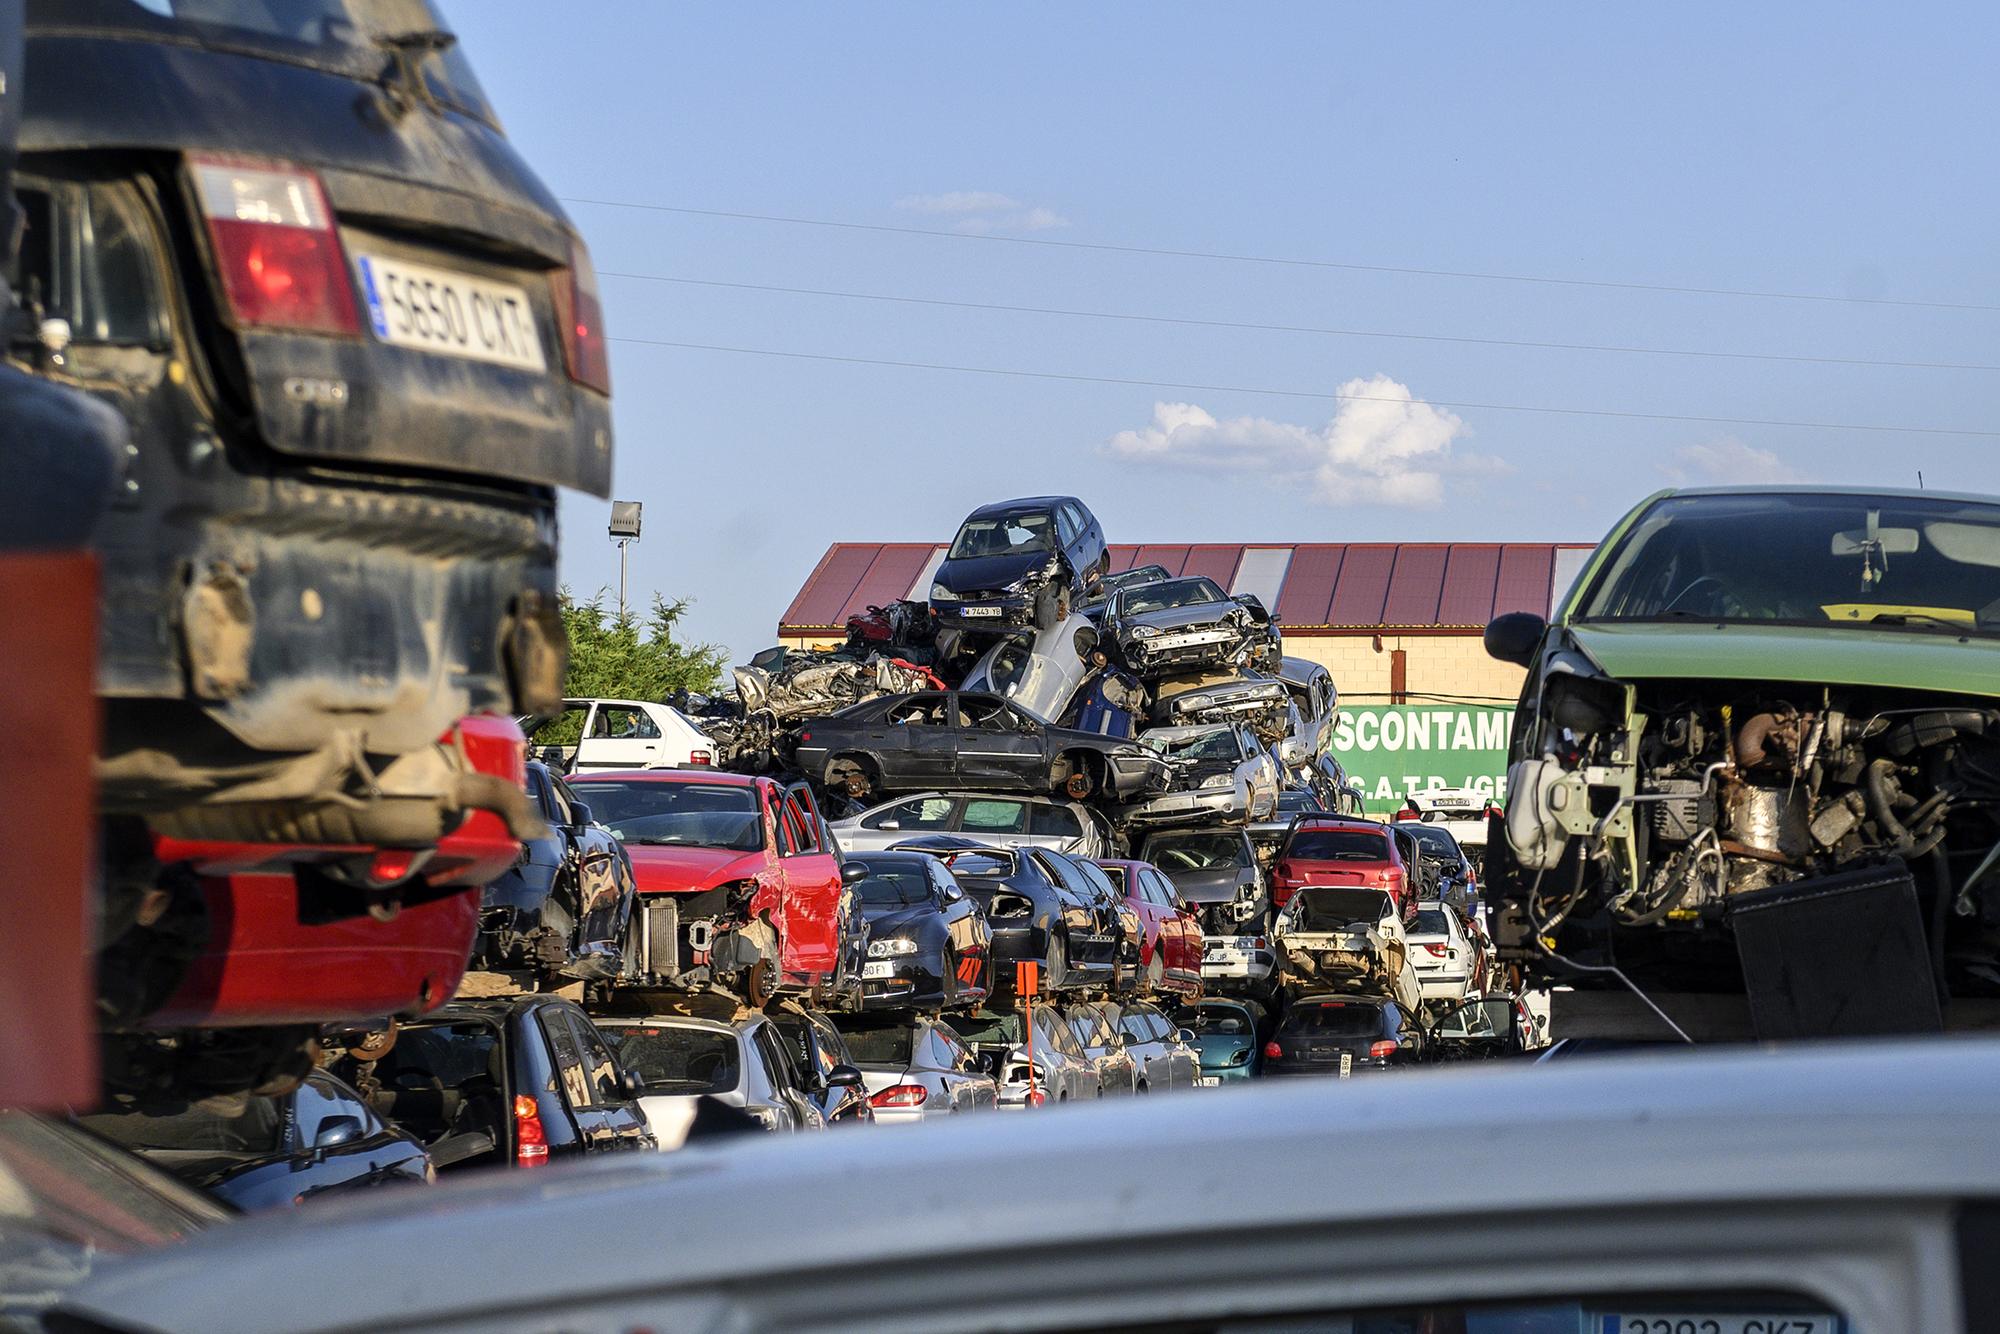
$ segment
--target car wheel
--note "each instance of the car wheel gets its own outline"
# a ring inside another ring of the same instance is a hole
[[[759,958],[745,974],[745,998],[751,1008],[760,1009],[769,1003],[775,991],[776,967],[770,958]]]
[[[1057,937],[1052,934],[1043,971],[1044,975],[1044,990],[1052,992],[1067,985],[1069,971],[1069,950],[1067,936]]]
[[[1057,611],[1059,597],[1066,601],[1066,591],[1060,593],[1053,587],[1045,587],[1036,596],[1033,611],[1033,619],[1035,628],[1042,631],[1051,630],[1065,617]]]
[[[1146,1081],[1141,1081],[1136,1085],[1135,1092],[1135,1096],[1143,1096],[1148,1095],[1150,1091],[1149,1085]]]
[[[827,766],[825,786],[829,791],[841,793],[856,801],[867,802],[878,786],[874,770],[869,761],[859,756],[844,755],[832,759]]]
[[[942,970],[941,983],[942,1005],[948,1009],[957,1003],[960,989],[957,970],[957,959],[949,950],[941,951],[940,966]]]
[[[1164,969],[1162,944],[1156,941],[1153,949],[1152,956],[1146,967],[1143,985],[1144,992],[1149,995],[1157,992],[1163,979]]]

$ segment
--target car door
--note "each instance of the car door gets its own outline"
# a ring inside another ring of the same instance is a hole
[[[851,913],[851,898],[843,886],[841,868],[811,792],[804,783],[795,783],[783,791],[779,812],[788,837],[780,845],[779,869],[783,884],[782,905],[779,916],[782,945],[781,967],[786,974],[808,981],[818,976],[835,983]]]
[[[577,772],[649,768],[661,764],[664,742],[661,729],[648,711],[636,704],[595,701],[592,706],[583,737],[579,743],[574,768]]]
[[[786,1129],[799,1130],[824,1127],[825,1116],[808,1091],[808,1077],[788,1043],[771,1022],[756,1023],[751,1035],[752,1046],[761,1059],[774,1099],[785,1109]]]
[[[958,832],[982,842],[1002,847],[1020,847],[1028,842],[1031,831],[1031,808],[1029,803],[1017,797],[972,795],[961,799],[958,821]]]
[[[594,1111],[603,1129],[605,1148],[631,1150],[651,1147],[651,1134],[643,1113],[636,1102],[625,1097],[623,1070],[604,1037],[581,1009],[569,1005],[566,1016],[574,1031],[589,1079]]]
[[[940,1067],[947,1072],[945,1077],[950,1093],[950,1104],[954,1112],[991,1109],[996,1103],[996,1088],[992,1079],[977,1072],[975,1057],[945,1024],[927,1025],[938,1054]]]
[[[574,950],[621,948],[636,890],[627,853],[615,836],[595,819],[562,779],[553,777],[548,786],[551,806],[560,821],[576,897],[578,924]]]
[[[1086,837],[1086,827],[1076,808],[1057,801],[1039,800],[1030,804],[1028,833],[1039,844],[1084,857],[1104,856],[1093,838]]]
[[[949,831],[955,822],[960,801],[950,796],[931,794],[890,803],[862,816],[856,824],[845,827],[836,835],[838,840],[847,851],[884,850],[905,839]]]
[[[1056,886],[1065,908],[1065,917],[1071,919],[1070,944],[1072,965],[1104,966],[1112,962],[1114,942],[1107,929],[1106,915],[1093,889],[1066,856],[1046,849],[1029,848],[1023,850]]]
[[[985,915],[965,892],[948,868],[935,859],[926,859],[925,868],[945,926],[949,949],[959,963],[961,986],[991,987],[986,971],[990,942],[990,929]]]
[[[984,787],[1036,792],[1047,787],[1049,764],[1042,727],[1032,719],[1000,696],[980,693],[953,694],[956,725],[956,777],[962,782]]]

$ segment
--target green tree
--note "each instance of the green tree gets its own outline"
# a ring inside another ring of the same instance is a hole
[[[569,660],[564,692],[571,697],[608,697],[664,702],[678,689],[708,693],[716,687],[726,660],[724,649],[717,645],[683,643],[675,633],[690,603],[685,598],[670,602],[657,594],[644,620],[629,611],[622,615],[604,606],[609,590],[601,590],[588,602],[577,601],[567,588],[560,590],[561,613],[569,641]],[[565,724],[573,730],[581,719],[564,718],[536,737],[537,744],[567,744],[576,738],[555,735]]]

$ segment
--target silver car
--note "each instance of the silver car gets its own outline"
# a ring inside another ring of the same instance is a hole
[[[948,1022],[966,1044],[996,1070],[999,1109],[1014,1110],[1098,1099],[1102,1094],[1098,1073],[1055,1005],[1040,1004],[1032,1006],[1032,1023],[1026,1022],[1021,1011],[989,1012],[954,1017]]]
[[[977,1057],[950,1027],[925,1016],[844,1016],[838,1023],[852,1059],[863,1075],[876,1123],[920,1122],[968,1112],[994,1109],[998,1097],[995,1079],[977,1068]]]
[[[1296,712],[1291,735],[1280,743],[1282,758],[1287,765],[1300,766],[1311,762],[1327,752],[1331,745],[1335,718],[1339,711],[1338,693],[1331,675],[1325,666],[1307,659],[1287,656],[1281,659],[1277,677],[1291,693]]]
[[[705,1095],[748,1112],[767,1129],[776,1131],[823,1130],[825,1121],[807,1095],[782,1034],[763,1015],[754,1013],[739,1021],[677,1016],[627,1017],[592,1017],[597,1028],[615,1049],[622,1067],[639,1075],[647,1091],[637,1100],[661,1149],[677,1148],[685,1139],[699,1098]]]
[[[1200,1073],[1200,1059],[1191,1030],[1178,1026],[1156,1007],[1141,1001],[1108,1005],[1114,1013],[1128,1053],[1134,1064],[1140,1093],[1193,1088]]]
[[[1236,724],[1182,727],[1156,727],[1142,734],[1141,744],[1161,755],[1174,769],[1168,790],[1123,807],[1121,817],[1133,827],[1186,823],[1238,823],[1267,819],[1275,809],[1282,774],[1275,758],[1246,727]]]
[[[1091,859],[1113,856],[1113,835],[1103,815],[1094,807],[1082,803],[1035,797],[962,794],[933,791],[885,802],[828,826],[844,852],[881,851],[926,834],[959,833],[993,847],[1039,847]]]
[[[1043,720],[1059,720],[1095,665],[1092,660],[1098,644],[1098,630],[1090,618],[1078,613],[1050,628],[996,642],[975,664],[960,688],[967,692],[988,692],[1005,697]]]
[[[1063,1015],[1072,1035],[1088,1060],[1096,1067],[1100,1089],[1107,1096],[1137,1094],[1140,1083],[1137,1064],[1126,1048],[1126,1042],[1118,1023],[1118,1011],[1108,1003],[1087,1003],[1069,1007]]]

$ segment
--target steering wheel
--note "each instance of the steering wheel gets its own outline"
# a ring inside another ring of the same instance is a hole
[[[1730,603],[1734,600],[1728,588],[1716,576],[1704,575],[1695,579],[1681,589],[1662,610],[1666,613],[1696,609],[1682,606],[1693,596],[1704,592],[1709,595],[1710,604],[1717,612],[1728,612]]]

